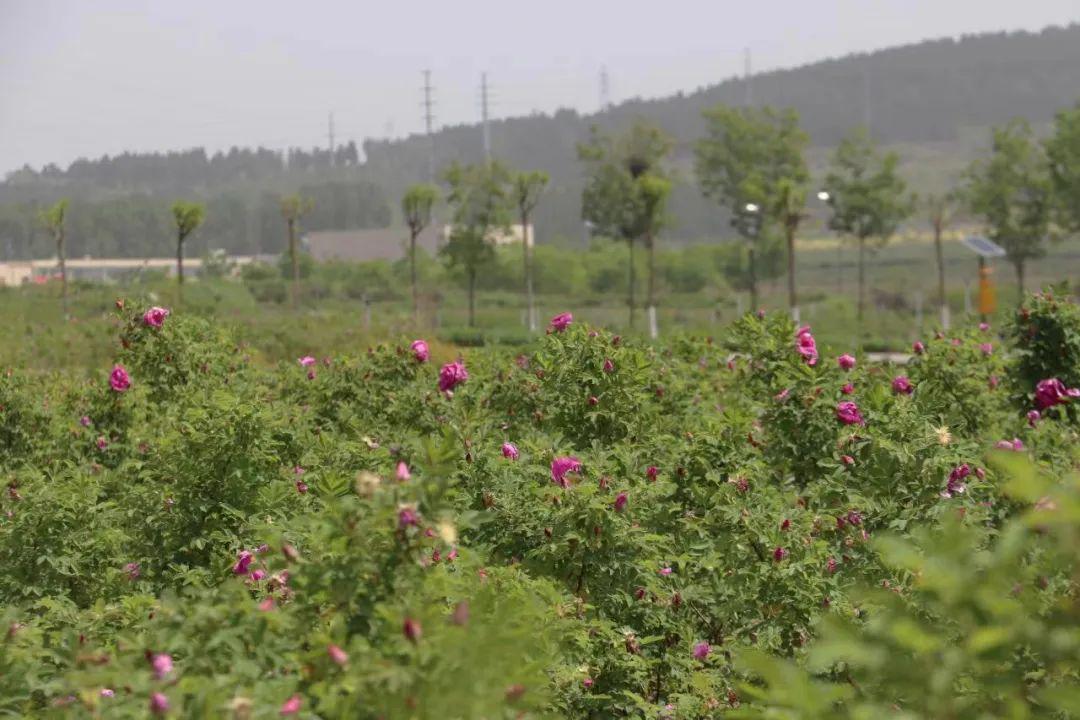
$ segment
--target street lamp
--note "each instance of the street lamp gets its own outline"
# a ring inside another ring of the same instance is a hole
[[[745,206],[745,210],[750,213],[756,213],[760,210],[757,204],[751,203],[747,203]]]
[[[828,202],[831,196],[826,190],[822,190],[817,193],[817,197],[820,201],[824,202]]]

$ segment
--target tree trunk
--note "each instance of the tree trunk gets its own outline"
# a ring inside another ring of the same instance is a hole
[[[418,232],[412,229],[410,231],[410,269],[411,287],[413,318],[414,325],[418,325],[419,319],[418,288],[417,279],[416,256],[416,245]]]
[[[474,268],[470,268],[468,272],[468,327],[475,327],[475,290],[476,272]]]
[[[861,325],[864,317],[865,295],[865,238],[859,236],[858,241],[858,278],[857,301],[857,320],[861,330]]]
[[[795,322],[799,322],[799,312],[796,294],[795,242],[795,237],[797,226],[796,222],[788,221],[786,225],[788,260],[788,285],[789,307],[792,318]]]
[[[756,247],[752,243],[749,248],[748,261],[749,286],[750,296],[750,312],[756,312],[758,308],[758,295],[756,269]]]
[[[629,274],[628,293],[629,315],[629,327],[633,330],[635,323],[635,270],[634,241],[632,238],[627,240],[629,249]]]
[[[936,259],[937,264],[938,276],[939,317],[944,329],[948,329],[946,326],[948,322],[948,312],[946,292],[946,283],[945,268],[943,256],[942,235],[942,222],[935,220],[933,227]]]
[[[65,244],[64,227],[60,227],[57,232],[57,251],[61,277],[62,310],[65,319],[68,318],[67,279],[66,274]]]
[[[288,233],[288,239],[290,258],[292,270],[291,303],[292,308],[295,312],[297,308],[299,288],[299,265],[296,245],[295,232],[295,220],[291,218],[287,219]]]
[[[535,332],[537,328],[534,295],[532,269],[532,249],[529,242],[529,236],[528,213],[522,212],[521,219],[523,234],[523,263],[526,316],[526,324],[530,333]]]
[[[1018,304],[1022,304],[1023,302],[1025,291],[1025,262],[1023,259],[1019,259],[1014,263],[1018,282]]]
[[[655,239],[651,230],[646,233],[645,238],[647,253],[648,272],[647,281],[647,313],[649,325],[650,339],[656,339],[658,334],[656,323],[655,270]]]

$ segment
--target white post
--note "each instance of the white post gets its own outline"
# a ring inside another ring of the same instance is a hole
[[[917,290],[915,296],[916,322],[916,328],[918,333],[922,333],[923,321],[923,294],[921,290]]]
[[[964,290],[964,300],[965,314],[969,315],[972,313],[971,290],[970,285],[970,281],[965,281]]]
[[[800,322],[800,310],[798,306],[791,307],[792,320],[797,326]]]
[[[658,338],[658,330],[656,308],[655,306],[650,305],[647,309],[649,325],[650,338],[654,340]]]
[[[951,315],[949,306],[945,304],[941,306],[940,313],[941,316],[940,320],[944,331],[948,331],[950,329],[951,319],[950,315]]]

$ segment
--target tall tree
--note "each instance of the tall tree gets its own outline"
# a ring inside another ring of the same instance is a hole
[[[947,330],[950,324],[949,313],[946,290],[946,274],[943,253],[943,235],[945,228],[951,223],[955,207],[955,195],[951,193],[926,195],[922,200],[921,204],[933,232],[936,262],[938,275],[938,296],[940,321],[943,328]]]
[[[462,166],[456,163],[447,168],[444,177],[449,187],[447,200],[452,210],[452,226],[449,241],[442,249],[449,265],[461,269],[465,276],[468,298],[468,324],[475,327],[475,296],[477,275],[482,268],[494,258],[492,234],[507,231],[511,221],[510,174],[499,162],[492,161],[484,164]]]
[[[67,210],[69,203],[67,199],[62,199],[41,212],[40,218],[42,223],[52,236],[56,249],[61,278],[61,290],[62,308],[65,319],[68,315],[67,286],[65,246],[65,225]]]
[[[417,276],[416,253],[417,239],[426,228],[431,224],[433,209],[439,197],[439,189],[431,184],[418,184],[408,188],[402,200],[402,212],[410,234],[409,248],[410,276],[414,324],[419,318],[418,285]]]
[[[858,246],[858,285],[857,318],[861,327],[865,306],[865,260],[867,244],[872,241],[879,246],[884,245],[914,209],[914,202],[907,193],[906,184],[897,172],[898,156],[892,152],[881,154],[865,128],[857,128],[844,139],[835,152],[825,184],[832,213],[829,223],[830,228],[855,239]]]
[[[312,200],[299,194],[294,194],[280,198],[279,203],[281,214],[287,225],[288,241],[288,250],[292,273],[292,279],[290,300],[293,311],[297,308],[299,294],[300,274],[297,240],[297,231],[300,220],[315,208]]]
[[[203,222],[205,218],[205,206],[199,203],[177,200],[171,207],[177,240],[176,253],[177,260],[178,300],[181,298],[184,279],[183,266],[183,247],[186,240]]]
[[[1041,146],[1035,141],[1030,127],[1026,121],[1018,119],[993,130],[989,156],[975,161],[968,170],[965,190],[971,210],[984,221],[988,236],[1003,248],[1016,273],[1019,293],[1022,299],[1025,286],[1025,270],[1028,262],[1045,254],[1045,241],[1050,230],[1052,203],[1051,178],[1046,156]]]
[[[532,213],[539,201],[541,195],[549,181],[549,175],[542,171],[516,172],[512,177],[512,196],[522,228],[524,288],[524,297],[526,313],[526,323],[530,332],[535,332],[538,326],[535,308],[532,261],[532,245],[529,233]]]
[[[720,105],[704,112],[707,127],[705,136],[695,147],[695,170],[705,196],[714,198],[730,211],[733,225],[750,245],[748,256],[751,266],[756,265],[758,247],[769,226],[776,225],[783,230],[787,243],[787,260],[789,307],[793,316],[798,318],[795,269],[795,238],[804,213],[810,174],[803,154],[810,138],[799,126],[799,115],[792,109],[778,111],[770,107],[754,108],[736,108]],[[757,267],[751,267],[748,273],[752,306],[757,304]],[[758,208],[748,215],[747,206]]]
[[[1062,228],[1072,233],[1080,233],[1080,103],[1073,107],[1059,111],[1056,116],[1054,134],[1046,143],[1046,153],[1048,157],[1050,176],[1055,196],[1055,205],[1057,224]]]
[[[586,181],[582,197],[582,217],[598,232],[611,238],[625,240],[629,249],[628,298],[630,328],[634,326],[635,310],[635,270],[634,247],[639,238],[647,241],[652,256],[655,237],[665,220],[664,208],[670,189],[670,183],[656,183],[652,179],[664,179],[663,161],[671,151],[673,142],[662,130],[639,119],[625,133],[612,137],[592,128],[589,142],[578,146],[579,159],[586,163]],[[655,264],[650,260],[649,297],[650,316],[655,315]]]

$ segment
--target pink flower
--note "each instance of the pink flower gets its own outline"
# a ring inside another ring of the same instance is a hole
[[[422,636],[422,629],[420,623],[411,617],[406,617],[403,622],[403,633],[407,640],[416,644]]]
[[[1034,428],[1037,424],[1041,417],[1041,413],[1037,410],[1030,410],[1027,414],[1027,420],[1030,427]]]
[[[781,391],[774,396],[774,399],[779,402],[784,402],[790,394],[790,388],[786,388]]]
[[[659,573],[662,576],[670,576],[673,572],[671,567],[665,567],[660,568]]]
[[[112,389],[117,392],[124,392],[130,387],[131,383],[130,376],[122,365],[116,364],[110,374],[109,382]]]
[[[573,317],[571,313],[567,312],[554,316],[550,321],[549,325],[550,329],[556,332],[563,332],[573,321]]]
[[[985,332],[989,330],[990,329],[990,325],[988,323],[984,322],[980,322],[978,326],[979,330]]]
[[[400,508],[398,515],[398,520],[399,528],[403,529],[409,526],[414,526],[419,524],[419,514],[412,508],[407,506]]]
[[[155,692],[150,696],[150,711],[156,715],[162,715],[168,712],[170,706],[168,699],[163,693]]]
[[[301,697],[297,693],[284,702],[278,713],[282,716],[294,715],[300,711],[302,704]]]
[[[258,604],[258,609],[263,612],[268,612],[274,609],[274,598],[271,596],[267,596]]]
[[[108,446],[107,440],[103,437],[99,437],[96,441],[96,445],[99,450],[104,451]]]
[[[841,392],[846,395],[851,395],[854,391],[854,387],[851,383],[847,383],[841,387]]]
[[[603,372],[608,373],[613,372],[615,368],[614,362],[610,358],[606,358],[603,364]]]
[[[410,348],[416,361],[420,363],[427,362],[430,354],[428,344],[423,340],[418,339],[411,343]]]
[[[810,326],[802,326],[797,330],[796,346],[799,353],[807,364],[811,366],[817,365],[818,357],[818,352],[816,347],[816,343],[810,331]]]
[[[296,491],[300,494],[305,494],[309,491],[309,487],[307,483],[301,479],[297,479],[295,482]]]
[[[316,360],[313,356],[307,355],[298,359],[298,363],[303,367],[310,367],[316,364]]]
[[[655,481],[658,477],[659,472],[659,468],[654,465],[650,465],[646,470],[646,476],[649,481]]]
[[[238,558],[232,569],[233,573],[237,575],[242,575],[247,574],[248,568],[254,557],[252,553],[246,550],[242,550],[238,555]]]
[[[865,422],[855,402],[847,401],[838,403],[836,407],[836,418],[846,425],[863,425]]]
[[[444,364],[440,370],[438,386],[440,391],[445,392],[450,391],[458,385],[465,382],[469,376],[463,363],[459,361]]]
[[[501,448],[502,456],[507,459],[512,460],[517,460],[519,457],[519,451],[515,444],[508,442],[504,442]]]
[[[581,463],[576,457],[570,456],[554,458],[551,464],[550,471],[553,482],[561,487],[565,488],[570,485],[566,475],[579,473],[581,469]]]
[[[836,572],[838,565],[837,561],[834,557],[830,556],[827,561],[826,569],[829,574],[832,574]]]
[[[161,653],[153,656],[151,662],[154,672],[156,678],[160,680],[166,677],[173,669],[173,661],[170,655],[165,653]]]
[[[774,551],[773,554],[774,561],[779,562],[783,561],[789,554],[789,551],[782,547],[777,546]]]
[[[170,311],[165,308],[154,306],[149,309],[144,313],[143,318],[144,323],[148,326],[157,328],[162,326],[165,319],[170,315]]]
[[[1000,385],[1000,381],[999,376],[993,375],[988,378],[988,385],[991,390],[995,389]]]
[[[898,375],[892,381],[892,388],[895,393],[900,394],[912,394],[915,389],[906,375]]]
[[[250,573],[249,577],[251,581],[257,583],[261,581],[266,575],[266,571],[262,569],[256,569]]]
[[[309,381],[313,380],[316,378],[316,374],[314,370],[309,370],[306,376]]]
[[[598,405],[599,401],[597,397],[595,396],[589,396],[588,400],[587,401],[589,406],[594,406]]]
[[[305,470],[302,466],[296,465],[293,469],[294,475],[298,476],[302,476],[305,472]]]
[[[946,488],[940,495],[944,498],[950,498],[957,494],[961,494],[967,490],[963,480],[971,474],[971,468],[966,462],[951,471],[947,481]]]
[[[995,448],[998,449],[1010,451],[1021,452],[1025,449],[1023,442],[1019,438],[1015,438],[1012,440],[1000,440],[995,444]]]
[[[407,464],[403,461],[399,461],[396,467],[396,474],[395,472],[396,479],[400,482],[408,481],[411,477],[411,473]]]
[[[851,466],[855,464],[855,460],[852,456],[848,455],[842,455],[841,460],[846,466]]]
[[[986,356],[990,356],[993,352],[993,345],[990,343],[981,343],[980,346],[980,351]]]
[[[615,511],[619,512],[623,511],[628,501],[628,496],[626,492],[621,492],[616,498],[613,504]]]
[[[701,641],[695,644],[692,653],[694,658],[698,660],[703,660],[707,658],[711,652],[711,647],[708,642]]]
[[[842,370],[847,371],[851,370],[856,365],[856,359],[852,356],[848,354],[843,354],[837,358],[838,365]]]
[[[913,352],[918,355],[924,354],[925,350],[925,345],[920,341],[916,341],[913,345]]]
[[[80,419],[80,424],[84,427],[89,427],[91,424],[91,420],[89,416],[83,415]]]
[[[327,649],[328,654],[332,661],[336,664],[343,667],[348,664],[348,655],[338,645],[330,644]]]
[[[1059,379],[1055,378],[1040,380],[1036,386],[1035,401],[1037,408],[1041,410],[1068,402],[1071,398],[1080,397],[1080,389],[1067,389]]]
[[[110,688],[102,688],[98,694],[102,697],[107,697],[109,698],[114,697],[114,690]]]
[[[790,519],[786,518],[780,523],[780,529],[783,533],[790,529],[791,523]]]
[[[137,562],[131,562],[126,564],[124,568],[125,572],[128,576],[129,580],[136,580],[141,574],[140,564]]]
[[[592,688],[594,684],[594,680],[590,677],[585,677],[582,682],[584,688],[588,690]]]

